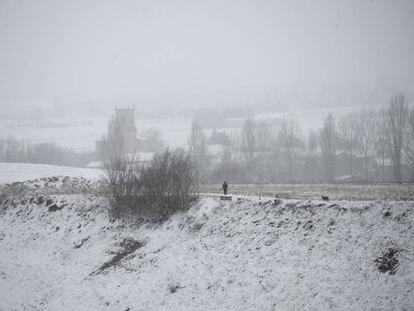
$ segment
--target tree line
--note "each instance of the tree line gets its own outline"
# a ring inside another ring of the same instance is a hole
[[[197,121],[193,121],[188,141],[189,149],[193,161],[200,173],[201,183],[217,183],[227,179],[234,183],[318,182],[346,181],[353,182],[397,182],[414,180],[414,107],[409,107],[403,94],[397,94],[391,98],[388,106],[381,109],[367,108],[352,111],[340,117],[335,117],[331,114],[327,115],[320,130],[312,130],[305,134],[296,120],[281,120],[277,125],[257,122],[253,119],[247,119],[239,133],[231,135],[222,132],[218,134],[214,130],[209,139]],[[219,158],[209,153],[209,144],[212,140],[223,147]],[[217,143],[217,139],[212,139],[213,134],[228,143]]]
[[[81,167],[86,166],[91,160],[90,154],[85,153],[77,153],[69,149],[58,146],[56,143],[52,142],[33,143],[23,140],[16,139],[13,135],[8,137],[0,139],[0,162],[13,163],[25,163],[48,164]]]

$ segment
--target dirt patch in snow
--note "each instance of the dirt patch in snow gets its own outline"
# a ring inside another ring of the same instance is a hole
[[[135,252],[135,251],[145,245],[141,242],[130,238],[125,238],[120,244],[120,248],[110,260],[106,262],[96,270],[89,275],[94,275],[99,274],[117,265],[121,262],[121,260]]]
[[[380,254],[374,261],[377,268],[379,272],[386,273],[393,275],[396,273],[399,266],[398,255],[401,251],[402,250],[396,247],[389,247]]]

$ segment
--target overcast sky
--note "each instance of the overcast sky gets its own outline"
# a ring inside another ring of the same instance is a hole
[[[393,0],[293,1],[227,0],[209,1],[138,1],[58,1],[36,1],[0,0],[0,104],[2,108],[50,105],[54,98],[84,100],[93,99],[140,98],[144,96],[167,96],[171,94],[202,94],[219,90],[247,88],[255,89],[296,90],[320,89],[330,85],[356,85],[370,87],[384,81],[403,88],[413,88],[414,82],[414,0]]]

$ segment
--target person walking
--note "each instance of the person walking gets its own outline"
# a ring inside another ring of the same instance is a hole
[[[223,190],[224,194],[224,195],[228,195],[227,194],[228,185],[226,181],[224,181],[224,183],[222,185]]]

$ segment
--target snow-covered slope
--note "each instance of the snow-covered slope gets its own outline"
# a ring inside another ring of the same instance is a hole
[[[98,169],[79,168],[51,165],[42,164],[22,163],[0,163],[0,184],[6,183],[17,182],[22,182],[27,180],[31,180],[41,178],[57,176],[82,177],[91,179],[95,179],[99,178],[102,174],[102,170]]]
[[[333,310],[410,310],[414,305],[414,261],[413,202],[327,202],[284,200],[279,202],[244,199],[234,202],[224,202],[212,199],[202,199],[187,212],[175,215],[163,224],[144,224],[140,226],[112,220],[107,216],[105,200],[95,195],[69,194],[44,195],[29,192],[23,196],[3,196],[0,222],[0,310]],[[390,250],[396,250],[390,256],[391,271],[382,261]]]

